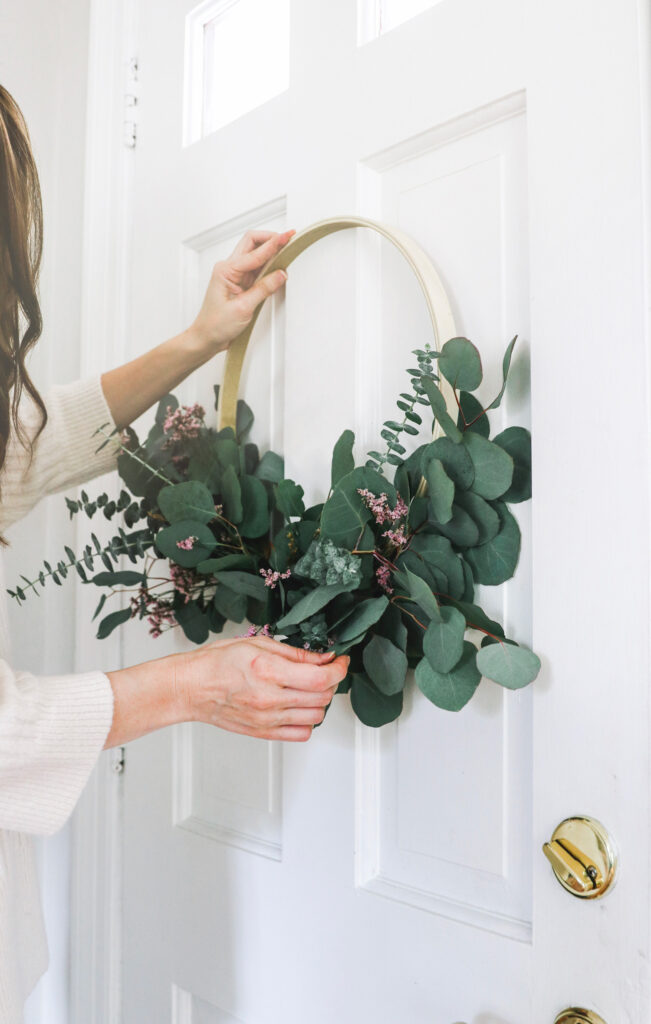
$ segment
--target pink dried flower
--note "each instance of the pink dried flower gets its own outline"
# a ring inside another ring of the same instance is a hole
[[[390,586],[391,574],[390,568],[386,565],[380,565],[376,571],[376,577],[380,586],[388,594],[392,594],[394,589]]]
[[[160,637],[164,626],[171,627],[177,625],[172,606],[168,603],[163,601],[150,594],[145,586],[141,586],[136,597],[131,598],[131,613],[133,617],[143,609],[147,613],[151,636],[155,638]]]
[[[372,513],[376,523],[380,525],[387,523],[394,523],[403,518],[408,514],[408,507],[398,493],[396,504],[394,508],[390,508],[387,493],[383,493],[377,496],[367,489],[358,488],[358,492]]]
[[[265,586],[271,589],[275,589],[279,581],[287,579],[292,575],[291,570],[287,570],[284,574],[278,571],[259,569],[260,573],[263,577],[265,581]]]
[[[192,550],[196,541],[199,540],[197,536],[192,535],[185,539],[176,542],[177,547],[182,550]]]
[[[194,570],[184,568],[171,562],[169,566],[170,572],[170,578],[175,590],[184,597],[184,603],[188,603],[192,595],[193,588],[198,584],[199,578]]]
[[[168,436],[164,447],[168,447],[189,438],[196,438],[204,425],[205,411],[201,405],[195,403],[190,406],[184,406],[174,409],[169,405],[166,410],[167,415],[163,423],[163,431]]]
[[[397,547],[401,548],[407,544],[407,538],[404,533],[404,526],[400,526],[397,530],[387,530],[382,535],[383,537],[387,537],[389,541]]]
[[[262,627],[254,625],[250,626],[246,633],[238,635],[241,638],[250,638],[259,635],[272,638],[269,624],[264,624]]]

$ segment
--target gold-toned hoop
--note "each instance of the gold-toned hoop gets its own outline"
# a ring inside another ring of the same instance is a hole
[[[405,258],[418,280],[426,301],[437,346],[456,334],[452,310],[445,290],[437,272],[424,250],[409,236],[400,230],[370,219],[354,216],[329,218],[315,223],[293,237],[285,247],[267,263],[261,272],[260,277],[278,269],[286,269],[300,254],[317,241],[338,231],[359,227],[370,228],[389,240]],[[228,350],[219,406],[219,428],[235,427],[237,404],[242,367],[249,340],[263,304],[258,307],[248,326],[231,344]],[[455,420],[458,412],[452,389],[445,379],[441,379],[439,386],[445,399],[448,410]],[[434,433],[435,438],[440,432],[437,422]]]

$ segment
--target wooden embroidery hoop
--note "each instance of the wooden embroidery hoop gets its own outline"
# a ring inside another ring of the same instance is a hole
[[[260,276],[277,269],[286,269],[302,252],[321,239],[338,231],[359,227],[372,229],[392,243],[404,257],[418,280],[425,299],[438,348],[448,339],[456,335],[454,320],[449,300],[439,276],[429,257],[416,241],[401,230],[370,219],[356,216],[328,218],[314,223],[293,237],[285,247],[265,265]],[[230,427],[235,429],[237,404],[242,368],[249,340],[262,307],[262,302],[246,329],[230,344],[227,355],[219,407],[219,428]],[[458,411],[452,388],[442,377],[439,383],[449,413],[456,422]],[[434,438],[442,434],[438,422],[434,426]]]

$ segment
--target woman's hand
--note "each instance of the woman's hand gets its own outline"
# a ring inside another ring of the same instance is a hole
[[[227,348],[249,323],[255,311],[262,301],[279,289],[287,279],[287,273],[281,269],[259,278],[258,274],[265,264],[283,248],[296,232],[291,230],[280,233],[257,230],[251,230],[244,235],[229,258],[215,263],[200,311],[191,327],[190,331],[206,358]]]
[[[200,721],[234,732],[265,739],[299,741],[309,740],[314,726],[322,721],[338,685],[348,673],[349,657],[315,653],[288,646],[264,637],[214,641],[190,652],[177,654],[107,674],[114,692],[113,720],[104,748],[114,747],[166,726],[187,721]]]
[[[314,726],[323,721],[325,710],[348,671],[349,657],[315,653],[292,647],[264,637],[256,637],[249,639],[216,641],[190,653],[176,678],[183,715],[192,720],[208,723],[230,731],[266,739],[304,741],[310,738]]]

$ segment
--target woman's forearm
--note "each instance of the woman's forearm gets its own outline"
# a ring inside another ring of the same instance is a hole
[[[102,375],[102,387],[114,421],[119,430],[126,427],[173,389],[191,373],[199,367],[213,354],[194,332],[192,327],[180,334],[166,341],[133,360]]]
[[[179,694],[179,669],[182,656],[172,655],[165,658],[106,673],[113,689],[114,705],[112,725],[104,745],[105,749],[122,745],[153,731],[186,720],[183,710],[184,705]]]
[[[124,365],[102,374],[102,387],[114,421],[119,430],[126,427],[215,354],[226,349],[248,324],[260,304],[283,285],[287,277],[286,271],[280,269],[258,277],[264,265],[278,253],[294,234],[293,230],[280,233],[253,230],[247,233],[240,241],[229,259],[215,263],[201,308],[195,320],[187,330]]]

